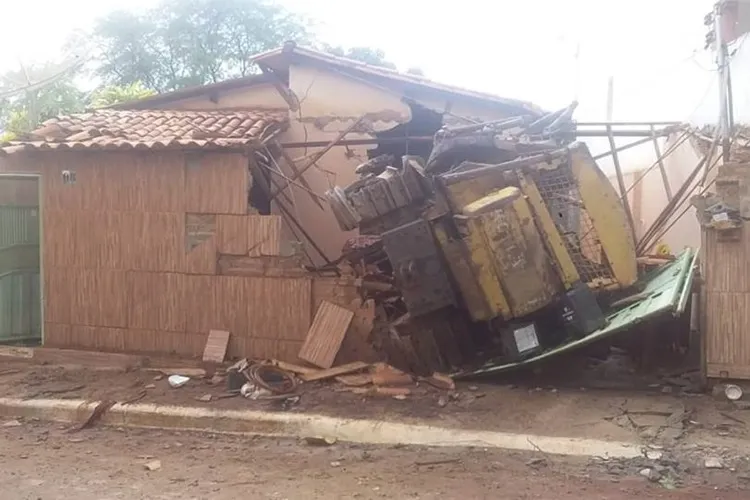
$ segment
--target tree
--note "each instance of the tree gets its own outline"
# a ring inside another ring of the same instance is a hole
[[[169,91],[184,87],[216,82],[249,74],[256,70],[249,60],[254,54],[280,46],[289,39],[305,43],[309,38],[307,24],[302,18],[264,0],[162,0],[160,4],[141,15],[119,11],[102,18],[95,26],[93,37],[98,52],[96,73],[105,83],[124,86],[140,82],[147,88],[160,92]]]
[[[48,64],[38,67],[23,68],[18,71],[12,71],[0,76],[1,83],[0,94],[5,97],[0,102],[0,129],[2,140],[11,140],[31,131],[45,120],[60,115],[84,110],[85,104],[85,95],[74,84],[75,67],[61,70],[59,65]]]
[[[396,65],[391,62],[386,60],[384,52],[380,49],[365,47],[353,47],[346,49],[340,46],[323,45],[323,50],[339,57],[344,57],[362,62],[370,65],[384,67],[390,69],[396,69]]]
[[[145,98],[156,94],[156,92],[144,86],[142,82],[138,81],[128,85],[122,86],[109,85],[99,88],[91,94],[89,102],[91,107],[96,108],[106,107],[125,102],[133,101]]]

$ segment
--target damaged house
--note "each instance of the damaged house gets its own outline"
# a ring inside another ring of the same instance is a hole
[[[422,79],[289,45],[254,58],[264,74],[157,96],[107,109],[51,120],[24,140],[1,148],[0,163],[3,183],[28,182],[39,195],[28,209],[38,217],[23,220],[37,236],[40,258],[36,272],[41,278],[36,294],[17,291],[13,308],[36,320],[20,322],[6,338],[36,338],[45,346],[111,351],[199,356],[211,328],[232,332],[227,356],[295,360],[317,310],[323,300],[349,307],[359,299],[354,279],[308,273],[302,266],[335,260],[352,233],[343,232],[321,194],[331,187],[355,181],[355,166],[382,153],[429,155],[434,133],[445,124],[466,118],[493,119],[522,114],[539,115],[540,111],[530,104],[436,84]],[[373,353],[349,334],[337,360],[373,358]],[[339,139],[343,147],[330,147]]]
[[[646,274],[637,260],[636,235],[631,212],[576,135],[572,114],[577,104],[549,114],[528,103],[456,88],[290,45],[252,58],[262,73],[239,79],[155,96],[110,108],[49,120],[22,140],[0,147],[0,183],[29,182],[39,196],[16,222],[38,237],[9,245],[37,244],[37,268],[9,269],[0,299],[23,319],[0,337],[7,342],[36,340],[44,346],[119,352],[200,357],[210,331],[228,331],[227,357],[303,361],[325,368],[346,363],[384,360],[419,374],[467,369],[495,372],[593,342],[669,312],[679,315],[686,307],[697,255],[690,250]],[[27,281],[16,285],[15,272],[23,272]]]

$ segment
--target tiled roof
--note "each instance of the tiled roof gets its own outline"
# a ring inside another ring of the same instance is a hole
[[[288,113],[284,110],[203,111],[121,110],[103,109],[90,112],[61,117],[45,121],[40,128],[34,131],[24,140],[6,144],[0,150],[1,155],[27,150],[99,149],[103,150],[122,149],[166,149],[237,148],[261,142],[274,132],[285,128],[288,122]]]

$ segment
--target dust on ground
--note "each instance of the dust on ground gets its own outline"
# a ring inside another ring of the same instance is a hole
[[[673,446],[698,441],[713,443],[717,446],[737,447],[737,443],[750,440],[750,410],[744,410],[725,400],[713,398],[709,395],[688,393],[664,393],[661,388],[641,390],[594,390],[577,387],[532,386],[480,383],[458,383],[456,392],[449,393],[423,384],[411,388],[412,393],[403,401],[381,396],[364,396],[344,391],[340,385],[330,382],[303,384],[300,388],[300,398],[293,406],[284,401],[253,401],[241,397],[223,398],[226,394],[226,383],[211,384],[209,379],[192,378],[186,386],[176,389],[170,387],[165,376],[149,371],[103,371],[36,365],[20,362],[7,362],[0,371],[0,396],[24,398],[62,398],[191,406],[218,409],[284,411],[320,414],[348,418],[372,418],[456,428],[518,432],[551,436],[582,437]],[[200,401],[201,397],[209,394],[212,401]]]
[[[333,499],[431,499],[444,498],[543,499],[576,500],[582,498],[617,500],[639,498],[694,500],[737,500],[749,498],[750,476],[741,477],[727,469],[713,470],[683,464],[670,466],[665,458],[661,460],[664,477],[669,477],[667,470],[681,469],[677,484],[670,480],[653,481],[641,475],[644,466],[657,467],[647,458],[615,462],[552,456],[541,453],[513,453],[496,450],[472,449],[362,446],[338,443],[326,447],[312,446],[297,440],[234,437],[195,433],[93,428],[71,434],[65,426],[34,421],[7,421],[0,424],[0,481],[4,497],[23,500],[179,499]]]

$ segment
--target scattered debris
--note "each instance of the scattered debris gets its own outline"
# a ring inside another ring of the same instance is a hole
[[[214,374],[210,380],[207,382],[211,385],[219,385],[224,383],[226,379],[226,377],[221,375],[215,374]]]
[[[373,366],[372,379],[372,383],[377,386],[403,386],[412,384],[413,380],[412,376],[385,363],[378,363]]]
[[[87,386],[84,384],[75,384],[71,385],[67,385],[62,387],[47,389],[43,391],[40,395],[57,395],[72,392],[78,391],[83,389]]]
[[[300,377],[303,381],[308,382],[323,380],[337,377],[338,376],[361,371],[369,367],[368,363],[360,362],[354,362],[323,370],[318,370],[313,373],[303,374]]]
[[[164,377],[165,376],[161,373],[157,373],[153,378],[154,381],[159,381],[163,379]]]
[[[223,330],[210,330],[209,332],[202,359],[204,362],[219,363],[223,363],[225,359],[230,336],[230,332]]]
[[[340,376],[335,378],[336,381],[346,386],[351,387],[360,387],[372,384],[373,382],[373,378],[371,374],[361,374],[357,375],[346,375]]]
[[[419,379],[430,385],[439,389],[446,390],[456,390],[455,381],[449,376],[438,372],[434,372],[430,377],[424,377]]]
[[[198,378],[206,378],[206,373],[205,369],[199,368],[149,368],[146,370],[153,372],[159,372],[163,374],[171,374],[185,377]]]
[[[662,452],[658,450],[647,450],[645,454],[647,459],[652,460],[660,460],[663,456],[663,452]]]
[[[252,365],[242,372],[249,382],[253,385],[268,392],[269,394],[280,395],[290,394],[296,391],[297,385],[297,380],[293,374],[276,366],[261,363]]]
[[[339,461],[333,461],[329,464],[333,467],[339,467],[343,464]]]
[[[411,390],[407,388],[399,387],[375,387],[373,392],[378,395],[391,396],[395,398],[400,397],[405,397],[411,394]]]
[[[22,424],[19,420],[15,419],[2,423],[2,427],[8,428],[13,427],[18,427],[22,426]]]
[[[178,375],[170,375],[168,378],[169,385],[173,388],[178,388],[182,387],[187,384],[190,380],[190,378],[186,376]]]
[[[277,367],[288,372],[294,373],[299,375],[306,374],[312,374],[320,371],[316,368],[308,367],[285,362],[276,360],[270,360],[267,364]]]
[[[126,405],[134,403],[146,397],[147,393],[147,392],[144,387],[144,389],[140,391],[137,395],[130,398],[126,400],[121,402],[122,405]]]
[[[99,421],[102,417],[110,408],[116,404],[116,402],[111,400],[106,400],[98,403],[89,417],[78,427],[73,429],[71,432],[75,432],[83,430],[89,428]]]
[[[448,402],[447,398],[444,396],[440,396],[437,403],[440,408],[443,408],[447,406]]]
[[[156,387],[156,385],[154,384],[148,384],[143,387],[146,389],[155,389]]]
[[[334,362],[353,317],[354,313],[348,309],[324,300],[318,308],[303,345],[298,354],[299,358],[321,368],[331,368]]]
[[[252,400],[256,400],[265,397],[273,395],[270,390],[260,387],[252,383],[248,382],[242,386],[240,390],[240,394],[244,397]]]
[[[331,446],[337,443],[337,438],[329,437],[311,436],[309,437],[305,437],[304,439],[307,444],[313,446]]]
[[[149,471],[156,471],[161,469],[162,465],[160,460],[153,460],[144,464],[144,468]]]
[[[725,418],[729,420],[733,421],[742,425],[745,426],[747,425],[747,422],[730,414],[726,412],[720,412],[721,415]]]
[[[450,458],[446,459],[440,459],[428,461],[418,461],[414,464],[419,467],[424,466],[430,466],[448,464],[454,463],[458,463],[462,462],[460,458]]]
[[[210,394],[204,394],[204,395],[197,397],[196,398],[197,401],[204,402],[211,402],[212,400],[212,395]]]
[[[742,389],[737,385],[731,384],[727,384],[724,389],[724,392],[728,400],[733,401],[737,401],[741,399],[743,395]]]
[[[640,470],[639,474],[643,477],[647,479],[652,482],[658,482],[662,477],[661,473],[652,468],[645,468]]]
[[[14,369],[8,369],[0,371],[0,376],[4,376],[14,374],[20,373],[21,371],[22,370]]]
[[[722,469],[724,466],[722,460],[718,457],[707,457],[704,462],[704,467],[707,469]]]
[[[408,397],[404,394],[398,394],[393,396],[392,395],[393,399],[400,400],[406,400],[407,398]]]
[[[535,468],[545,467],[549,464],[548,463],[547,459],[542,457],[538,457],[530,460],[526,462],[527,466]]]
[[[479,390],[479,387],[475,385],[470,385],[468,388],[468,390],[474,392]]]

